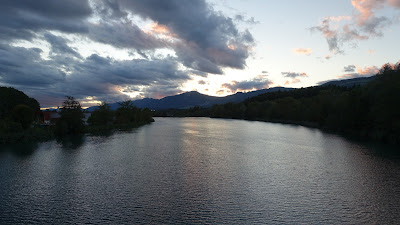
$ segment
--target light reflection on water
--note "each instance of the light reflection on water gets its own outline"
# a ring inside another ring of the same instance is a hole
[[[4,146],[0,152],[0,223],[7,223],[146,223],[214,223],[240,224],[269,223],[352,223],[378,223],[393,224],[400,221],[400,159],[387,151],[387,146],[372,145],[350,141],[339,136],[325,133],[319,130],[297,126],[245,121],[201,118],[156,118],[156,122],[126,133],[122,132],[107,136],[85,136],[64,140],[28,145]]]

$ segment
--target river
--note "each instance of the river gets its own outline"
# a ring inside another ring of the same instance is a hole
[[[354,141],[316,129],[300,126],[236,120],[201,118],[155,118],[155,122],[129,132],[118,132],[103,136],[82,136],[60,141],[52,141],[41,143],[0,146],[0,224],[44,224],[87,223],[104,224],[317,224],[395,224],[400,221],[400,157],[389,146]]]

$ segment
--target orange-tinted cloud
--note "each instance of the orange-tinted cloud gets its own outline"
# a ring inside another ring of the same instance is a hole
[[[293,79],[291,83],[294,84],[301,82],[301,80],[297,78],[296,78],[294,79]]]
[[[355,71],[356,72],[344,74],[343,75],[339,75],[338,78],[350,79],[353,78],[362,77],[366,77],[374,75],[378,73],[379,72],[379,68],[375,66],[368,67],[364,67],[364,68],[356,66],[350,65],[347,68],[346,66],[345,68],[345,72],[346,70],[346,68],[348,69],[347,71],[351,71],[349,68],[351,67],[352,71]]]
[[[159,23],[155,22],[151,24],[149,24],[148,23],[147,28],[145,31],[146,33],[154,35],[158,35],[159,37],[171,40],[178,37],[175,33],[171,32],[171,31],[167,26],[158,24]]]
[[[297,54],[298,54],[302,55],[300,54],[309,55],[312,53],[312,49],[310,48],[295,48],[297,49],[293,49],[293,52]]]
[[[219,90],[215,92],[217,93],[215,94],[219,95],[223,95],[225,92],[225,90]]]

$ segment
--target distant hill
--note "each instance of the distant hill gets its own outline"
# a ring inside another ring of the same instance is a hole
[[[247,99],[267,92],[284,91],[290,90],[293,88],[275,87],[276,88],[265,89],[243,93],[244,92],[239,92],[235,94],[223,97],[218,97],[205,95],[195,91],[188,92],[177,95],[165,97],[161,99],[157,99],[147,98],[133,101],[134,105],[139,108],[148,108],[153,110],[176,109],[184,109],[196,106],[205,107],[205,108],[210,107],[215,104],[224,104],[229,102],[233,102],[235,103],[243,101]],[[117,103],[111,103],[110,106],[112,110],[116,110],[120,105]],[[93,106],[86,109],[89,111],[94,111],[98,106]]]
[[[370,77],[362,77],[349,79],[343,80],[337,80],[327,81],[327,82],[320,85],[321,86],[332,85],[345,87],[349,87],[357,85],[363,85],[368,83],[376,78],[376,76],[372,76]]]
[[[283,91],[293,90],[294,88],[275,87],[275,88],[264,89],[260,90],[243,93],[244,92],[238,92],[234,94],[223,97],[218,97],[205,95],[195,91],[188,92],[177,95],[164,97],[165,98],[159,99],[147,98],[133,101],[134,105],[139,108],[148,108],[152,110],[179,109],[186,109],[191,107],[198,106],[205,108],[211,107],[215,104],[224,104],[230,102],[236,103],[241,102],[247,99],[266,93],[270,92]],[[356,85],[362,85],[367,83],[376,78],[373,75],[372,77],[352,78],[354,79],[339,80],[329,81],[320,85],[321,86],[331,85],[340,86],[344,86],[348,87]],[[118,103],[113,103],[109,105],[113,111],[120,107]],[[98,106],[93,106],[86,109],[89,111],[94,111]]]

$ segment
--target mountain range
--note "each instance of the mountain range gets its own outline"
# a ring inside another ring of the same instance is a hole
[[[152,110],[179,109],[184,109],[196,106],[205,107],[205,108],[210,107],[215,104],[224,104],[230,102],[237,103],[258,95],[270,92],[283,91],[288,91],[294,88],[276,87],[273,88],[265,89],[248,92],[244,93],[242,92],[238,92],[234,94],[223,97],[220,97],[205,95],[195,91],[188,92],[172,96],[168,96],[161,99],[146,98],[133,101],[132,102],[136,107],[141,108],[148,108]],[[321,84],[321,86],[327,85],[346,86],[363,85],[374,79],[374,75],[373,77],[366,77],[341,80],[328,81],[328,82]],[[115,110],[119,107],[119,103],[110,103],[111,110]],[[86,110],[90,112],[95,110],[98,106],[92,106]]]

